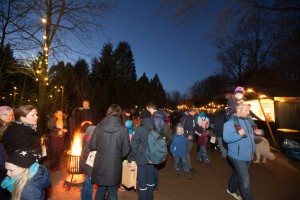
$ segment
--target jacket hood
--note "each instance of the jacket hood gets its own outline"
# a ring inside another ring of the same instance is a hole
[[[110,133],[114,133],[118,131],[123,128],[124,128],[121,118],[117,116],[108,116],[104,118],[101,123],[101,128],[102,128],[104,132]]]
[[[142,119],[141,124],[142,125],[146,127],[151,130],[154,129],[154,122],[153,118],[149,117],[151,118],[146,118]]]
[[[40,166],[37,173],[30,179],[28,181],[29,184],[35,186],[45,188],[49,187],[50,183],[50,176],[48,171],[44,166]]]
[[[161,109],[159,109],[156,113],[155,111],[155,115],[154,113],[155,117],[158,117],[164,120],[165,121],[166,121],[168,116],[167,115],[165,111]]]

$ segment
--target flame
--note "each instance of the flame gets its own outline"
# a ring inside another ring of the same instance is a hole
[[[71,155],[75,156],[79,156],[81,155],[82,147],[82,133],[81,133],[78,131],[77,130],[74,134],[72,142],[71,151]]]

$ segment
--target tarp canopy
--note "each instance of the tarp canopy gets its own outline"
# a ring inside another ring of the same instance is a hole
[[[274,101],[270,99],[260,99],[260,101],[267,119],[270,122],[275,122],[275,116],[274,105]],[[251,111],[261,119],[265,121],[266,120],[265,118],[258,99],[256,99],[247,101],[244,102],[251,105]]]

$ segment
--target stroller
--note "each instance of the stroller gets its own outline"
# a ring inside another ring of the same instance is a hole
[[[286,138],[282,144],[282,147],[286,150],[286,154],[288,158],[295,160],[300,160],[300,144],[292,140],[287,139]]]

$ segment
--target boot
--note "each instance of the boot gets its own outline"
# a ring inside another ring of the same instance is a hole
[[[188,180],[192,179],[192,176],[190,172],[185,172],[185,178]]]

